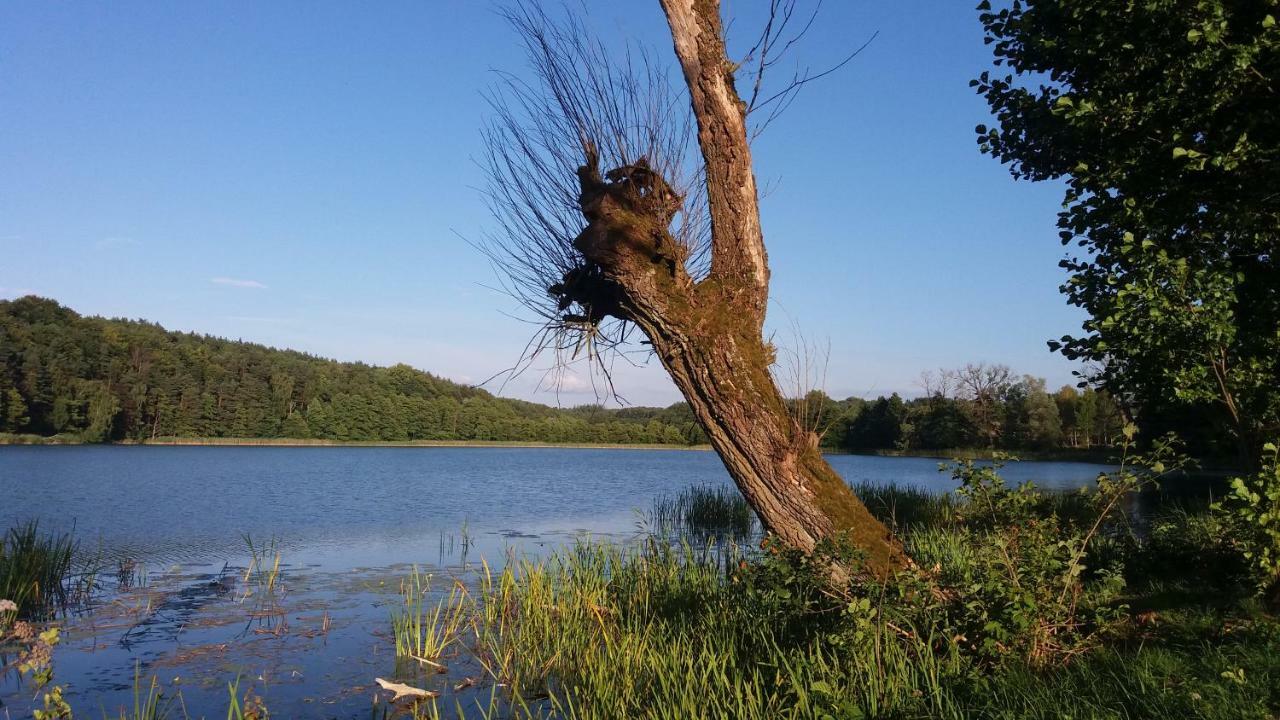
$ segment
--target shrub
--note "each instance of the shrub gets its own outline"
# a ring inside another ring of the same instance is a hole
[[[1213,509],[1232,529],[1231,538],[1234,546],[1251,567],[1256,588],[1272,608],[1280,608],[1280,455],[1275,444],[1268,443],[1264,448],[1262,468],[1252,476],[1233,478],[1228,494]]]

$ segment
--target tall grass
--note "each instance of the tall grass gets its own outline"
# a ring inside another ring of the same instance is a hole
[[[1139,565],[1157,567],[1163,554],[1181,568],[1220,565],[1220,541],[1204,520],[1175,514],[1159,522],[1146,539],[1127,534],[1086,554],[1080,537],[1102,510],[1091,495],[990,489],[969,483],[966,493],[934,494],[921,489],[867,484],[855,488],[871,511],[893,526],[921,567],[906,580],[833,589],[815,564],[772,549],[737,551],[734,563],[703,547],[653,537],[638,546],[580,545],[541,560],[519,560],[482,575],[474,622],[477,656],[504,700],[477,700],[471,717],[674,718],[1057,718],[1280,717],[1280,660],[1271,649],[1280,641],[1280,624],[1231,606],[1160,611],[1161,627],[1150,626],[1152,612],[1129,614],[1124,603],[1139,599],[1119,593],[1128,579],[1142,579]],[[690,498],[700,495],[723,507],[733,502],[725,488],[716,493],[695,489],[655,506],[658,527],[688,527]],[[1211,586],[1221,589],[1223,581],[1202,573]]]
[[[819,629],[824,622],[798,622],[785,610],[792,600],[751,583],[715,561],[716,554],[693,546],[648,542],[637,548],[585,544],[545,560],[517,562],[482,579],[480,615],[477,622],[478,654],[495,683],[510,690],[508,714],[513,717],[565,716],[579,718],[780,718],[819,717],[839,711],[845,717],[877,717],[896,709],[935,710],[952,660],[930,648],[937,639],[924,632],[906,639],[865,606],[861,635],[844,638],[852,644],[844,649],[828,641]]]
[[[438,662],[461,634],[465,623],[471,617],[469,596],[464,586],[456,582],[451,584],[449,594],[433,603],[429,602],[431,575],[422,573],[415,566],[411,574],[401,582],[402,607],[391,614],[397,657],[409,658],[442,669],[442,665]]]
[[[698,485],[686,489],[674,497],[663,495],[656,499],[649,515],[651,528],[662,534],[683,535],[699,541],[714,538],[741,540],[751,536],[758,525],[754,512],[736,488],[723,485]]]
[[[12,600],[18,606],[18,615],[22,617],[46,617],[66,606],[71,593],[70,583],[73,577],[73,563],[78,547],[71,535],[52,532],[42,533],[36,520],[9,530],[0,539],[0,599]]]
[[[945,492],[932,492],[916,486],[902,486],[885,483],[863,482],[853,486],[854,492],[872,514],[894,529],[905,529],[927,525],[934,526],[953,524],[956,518],[957,500],[953,494]]]

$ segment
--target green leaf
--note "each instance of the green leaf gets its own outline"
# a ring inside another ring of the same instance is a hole
[[[1188,31],[1186,37],[1189,42],[1195,43],[1199,41],[1203,34],[1200,30],[1196,29]]]
[[[1275,27],[1276,23],[1275,17],[1271,15],[1267,15],[1262,22],[1262,27],[1267,28]]]

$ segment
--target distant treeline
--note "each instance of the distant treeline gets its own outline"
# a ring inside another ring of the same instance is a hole
[[[706,441],[687,407],[607,409],[592,405],[565,410],[501,397],[402,365],[385,368],[327,360],[302,353],[195,334],[171,332],[154,323],[81,316],[51,300],[29,297],[0,302],[0,433],[70,436],[89,443],[166,437],[305,438],[360,441],[479,440],[580,443],[693,444]]]
[[[1125,422],[1117,404],[1106,393],[1066,386],[1055,392],[1047,392],[1044,379],[1015,375],[1007,366],[979,364],[955,370],[924,374],[921,379],[922,397],[906,401],[897,394],[871,401],[855,398],[837,401],[815,391],[795,403],[806,424],[821,431],[823,447],[848,451],[891,450],[904,451],[973,448],[1044,451],[1106,447],[1116,444]]]
[[[686,403],[660,408],[607,409],[595,404],[567,409],[503,398],[401,364],[386,368],[324,359],[297,352],[189,333],[171,332],[149,322],[83,316],[48,299],[28,297],[0,303],[0,433],[56,436],[88,442],[133,441],[157,438],[282,438],[351,441],[517,441],[563,443],[694,444],[707,442]],[[974,365],[952,372],[922,376],[923,398],[833,399],[818,391],[792,402],[806,425],[823,433],[823,447],[846,451],[981,448],[1050,450],[1111,445],[1123,424],[1115,404],[1104,394],[1067,388],[1048,394],[1042,379],[1014,376],[1004,365]]]

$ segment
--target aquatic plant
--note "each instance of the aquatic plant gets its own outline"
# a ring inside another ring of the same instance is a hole
[[[401,582],[402,607],[392,613],[392,623],[397,657],[409,658],[439,669],[444,667],[437,661],[444,656],[449,646],[457,640],[471,615],[471,602],[465,586],[457,582],[451,583],[448,595],[429,603],[427,598],[431,593],[431,574],[422,573],[415,565],[411,574]]]
[[[227,720],[269,720],[270,714],[265,703],[261,697],[254,692],[252,687],[246,689],[242,695],[239,690],[241,677],[237,676],[234,680],[228,683],[229,702],[227,713]]]
[[[912,527],[949,525],[955,521],[956,496],[946,492],[932,492],[920,487],[871,482],[863,482],[855,485],[854,490],[870,511],[890,527],[900,531]]]
[[[251,558],[242,577],[243,595],[239,598],[242,603],[251,598],[255,598],[255,614],[269,616],[278,614],[280,595],[283,589],[281,565],[282,557],[279,539],[273,535],[265,544],[257,544],[249,534],[242,535]]]
[[[655,500],[648,518],[649,527],[660,534],[687,535],[694,540],[703,540],[713,537],[724,539],[743,539],[749,537],[758,525],[755,514],[740,492],[735,487],[724,485],[696,485],[684,490],[674,497],[663,495]]]
[[[182,705],[181,693],[166,695],[157,677],[153,675],[144,683],[139,662],[135,667],[133,687],[133,707],[131,711],[122,707],[118,716],[120,720],[167,720],[175,708],[183,709],[182,716],[186,718],[185,710]]]
[[[9,529],[0,539],[0,598],[11,600],[16,606],[18,615],[24,617],[44,617],[65,606],[72,592],[69,586],[73,576],[73,562],[78,546],[69,533],[40,532],[38,521],[32,520],[24,525]]]

